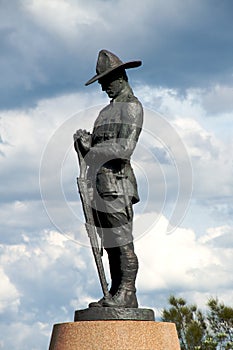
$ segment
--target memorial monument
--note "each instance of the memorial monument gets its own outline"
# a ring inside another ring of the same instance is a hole
[[[155,322],[153,310],[149,309],[139,308],[136,293],[135,282],[138,270],[138,259],[134,251],[133,236],[133,205],[139,201],[136,179],[130,161],[132,155],[138,142],[143,123],[143,108],[129,84],[126,69],[140,67],[141,61],[131,61],[124,63],[114,54],[107,50],[101,50],[98,56],[96,68],[96,75],[86,82],[86,86],[98,81],[111,100],[109,104],[101,110],[94,124],[92,132],[80,129],[74,134],[74,146],[78,156],[80,172],[77,182],[86,222],[86,228],[90,241],[103,294],[99,300],[89,304],[88,308],[75,311],[74,322],[55,325],[53,331],[49,350],[97,349],[102,350],[108,349],[161,350],[180,350],[179,343],[174,324]],[[102,261],[103,250],[107,253],[108,257],[111,282],[109,289]]]

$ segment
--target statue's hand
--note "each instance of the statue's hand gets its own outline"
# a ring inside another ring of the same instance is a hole
[[[81,129],[78,129],[74,135],[73,134],[74,141],[79,141],[79,140],[83,134],[88,134],[88,132],[84,129],[85,130]]]
[[[83,130],[83,132],[80,137],[79,140],[79,142],[82,148],[85,152],[88,152],[90,150],[91,144],[91,134],[85,130]]]
[[[91,134],[87,131],[82,129],[78,129],[74,135],[73,134],[75,148],[77,151],[77,146],[81,151],[82,153],[86,153],[89,151],[91,144]]]

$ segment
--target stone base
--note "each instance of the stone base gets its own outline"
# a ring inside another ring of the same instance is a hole
[[[163,322],[145,321],[112,321],[88,321],[64,323],[54,325],[49,350],[180,350],[179,342],[176,331],[175,324]]]
[[[74,321],[87,321],[110,320],[133,320],[150,321],[154,321],[155,319],[153,310],[149,309],[139,308],[123,308],[117,307],[119,308],[105,307],[93,307],[87,309],[79,310],[75,311]]]

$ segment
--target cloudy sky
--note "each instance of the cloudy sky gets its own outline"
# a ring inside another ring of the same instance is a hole
[[[135,206],[135,244],[140,263],[140,268],[137,281],[138,297],[141,306],[154,308],[158,319],[162,308],[167,306],[167,298],[172,292],[202,306],[210,296],[218,296],[224,303],[232,305],[233,203],[233,143],[232,139],[233,85],[233,4],[231,0],[146,0],[139,2],[131,0],[0,0],[0,168],[1,178],[0,295],[0,349],[34,350],[47,349],[53,323],[72,321],[74,310],[86,308],[87,304],[102,296],[83,224],[83,218],[76,186],[78,171],[76,156],[72,147],[72,133],[79,128],[91,129],[99,110],[108,100],[97,83],[85,88],[84,83],[95,74],[95,67],[98,50],[105,48],[117,54],[122,60],[141,59],[144,66],[128,71],[131,84],[145,111],[145,125],[132,161],[138,180],[141,202]]]

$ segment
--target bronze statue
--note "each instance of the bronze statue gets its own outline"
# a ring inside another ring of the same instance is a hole
[[[100,111],[91,134],[85,130],[78,130],[74,136],[76,151],[81,153],[87,165],[87,175],[89,183],[89,191],[91,210],[95,226],[100,237],[104,248],[108,255],[111,279],[111,287],[108,294],[98,301],[90,304],[89,307],[111,307],[138,308],[136,294],[135,281],[138,269],[138,260],[134,250],[132,230],[133,212],[133,205],[139,201],[136,180],[130,162],[130,158],[135,148],[143,124],[143,112],[142,105],[134,95],[128,81],[125,69],[141,66],[141,61],[132,61],[124,63],[114,54],[106,50],[101,50],[98,57],[95,76],[85,84],[88,85],[97,81],[111,99],[110,104]]]

